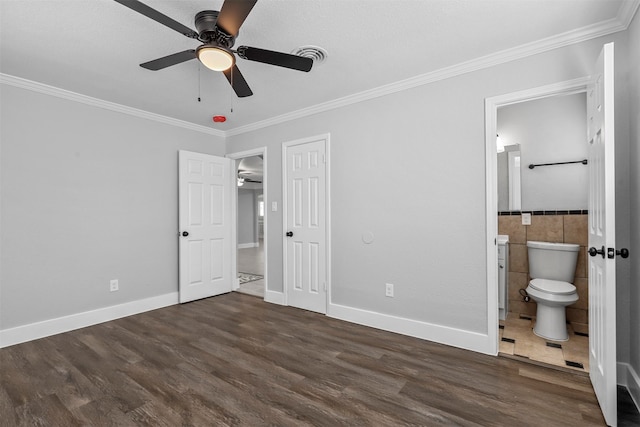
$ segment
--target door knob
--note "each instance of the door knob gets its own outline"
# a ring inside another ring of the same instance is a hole
[[[614,248],[609,248],[610,253],[609,254],[609,258],[614,258],[615,256],[616,255],[620,256],[623,258],[628,258],[629,256],[629,250],[626,248],[624,248],[620,250],[615,250],[615,255],[614,254]]]
[[[601,249],[597,249],[594,247],[590,247],[588,251],[589,255],[593,257],[594,257],[598,254],[600,254],[604,259],[605,255],[605,248],[603,245]]]
[[[293,236],[293,232],[292,231],[288,231],[287,233],[286,231],[286,235],[287,237],[291,237]]]
[[[186,231],[183,231],[182,234],[182,236],[186,237],[190,234]]]

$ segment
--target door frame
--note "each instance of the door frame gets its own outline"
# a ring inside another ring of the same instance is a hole
[[[231,269],[233,279],[232,289],[236,291],[239,287],[237,264],[237,256],[238,246],[237,239],[238,225],[237,221],[238,207],[238,187],[235,181],[237,178],[237,168],[236,161],[245,158],[257,156],[262,156],[263,160],[263,177],[262,181],[263,191],[263,200],[265,205],[263,222],[264,232],[263,240],[264,250],[264,291],[263,300],[267,300],[268,286],[268,225],[269,209],[266,208],[269,200],[268,194],[267,161],[267,146],[239,152],[230,153],[225,156],[233,161],[232,171],[233,169],[235,190],[231,192],[231,207],[232,231],[232,237],[231,241],[233,249],[231,257],[232,268]]]
[[[562,95],[568,95],[586,92],[591,80],[590,76],[506,94],[485,99],[485,118],[486,192],[486,226],[487,280],[487,318],[488,350],[489,354],[497,355],[499,351],[498,333],[499,325],[497,241],[498,229],[497,163],[496,148],[497,120],[497,108],[505,106],[545,98]]]
[[[331,200],[330,157],[330,133],[327,133],[285,142],[282,143],[282,207],[282,251],[283,273],[283,287],[284,305],[289,305],[288,300],[287,267],[286,245],[284,233],[287,227],[287,209],[288,205],[287,190],[287,163],[286,156],[288,147],[313,142],[322,139],[325,141],[325,241],[326,250],[325,253],[326,258],[325,263],[326,269],[325,273],[326,281],[326,306],[325,315],[330,315],[331,299]]]

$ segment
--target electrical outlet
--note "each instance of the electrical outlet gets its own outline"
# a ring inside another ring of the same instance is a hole
[[[387,282],[385,290],[385,295],[388,297],[394,297],[394,285]]]
[[[119,283],[117,279],[112,279],[114,280],[110,280],[110,290],[111,292],[118,291],[119,289]]]
[[[522,213],[522,225],[531,225],[531,213]]]

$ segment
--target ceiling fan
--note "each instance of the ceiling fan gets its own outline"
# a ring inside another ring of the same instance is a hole
[[[261,178],[260,180],[252,179],[253,178],[249,177],[254,175],[258,177],[262,177],[260,175],[254,171],[246,170],[239,170],[238,173],[238,183],[262,183],[262,182]]]
[[[232,50],[241,26],[258,0],[225,0],[220,11],[207,10],[197,13],[195,17],[195,25],[197,32],[137,0],[114,0],[119,3],[190,38],[195,39],[202,43],[197,49],[190,49],[140,64],[145,69],[155,71],[197,58],[206,67],[215,71],[222,71],[238,97],[247,97],[253,94],[246,81],[235,63],[235,54],[244,59],[292,69],[307,72],[311,70],[313,63],[313,59],[305,57],[246,46],[239,46],[236,50]]]

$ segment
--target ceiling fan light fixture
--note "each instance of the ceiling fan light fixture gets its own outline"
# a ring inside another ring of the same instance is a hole
[[[235,62],[235,58],[231,51],[225,48],[213,45],[203,45],[197,48],[196,55],[200,62],[209,69],[216,71],[224,71],[232,67]]]

